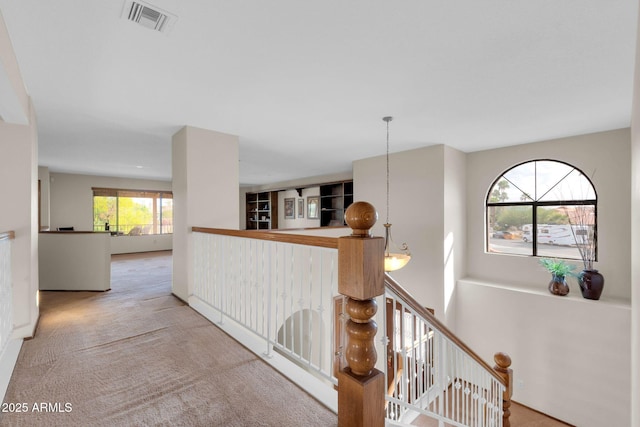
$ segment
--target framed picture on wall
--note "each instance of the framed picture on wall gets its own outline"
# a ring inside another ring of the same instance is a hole
[[[319,217],[319,196],[310,196],[308,197],[307,198],[307,218],[310,219],[318,219]]]
[[[300,198],[298,199],[297,216],[299,218],[304,218],[304,199]]]
[[[285,198],[284,201],[284,218],[287,219],[295,219],[295,198]]]

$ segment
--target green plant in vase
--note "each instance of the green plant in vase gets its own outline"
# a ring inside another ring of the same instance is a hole
[[[566,296],[569,292],[569,287],[566,281],[566,276],[571,275],[576,276],[573,272],[575,265],[571,265],[560,259],[541,258],[539,263],[552,274],[552,278],[549,284],[549,290],[553,295]]]

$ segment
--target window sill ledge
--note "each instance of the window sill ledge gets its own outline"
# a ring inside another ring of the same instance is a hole
[[[608,297],[604,295],[598,300],[591,300],[583,298],[579,291],[576,291],[576,287],[572,287],[570,293],[565,296],[559,296],[551,294],[546,288],[546,284],[541,282],[540,287],[533,287],[517,286],[504,283],[491,282],[470,277],[466,277],[458,281],[461,283],[477,286],[481,286],[511,291],[515,293],[527,294],[545,298],[551,298],[555,300],[565,300],[571,303],[594,304],[599,304],[614,307],[631,309],[631,301],[625,299]]]

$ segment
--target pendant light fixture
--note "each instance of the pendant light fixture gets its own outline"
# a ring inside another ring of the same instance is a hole
[[[394,271],[402,268],[410,261],[411,257],[408,246],[403,242],[399,249],[393,241],[391,235],[391,224],[389,221],[389,122],[393,120],[393,118],[389,116],[382,118],[386,123],[387,130],[386,139],[386,209],[385,238],[384,261],[384,271]]]

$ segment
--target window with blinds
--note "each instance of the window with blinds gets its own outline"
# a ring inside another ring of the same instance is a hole
[[[102,188],[92,188],[93,192],[93,231],[109,231],[113,234],[134,236],[156,234],[173,234],[173,202],[172,191],[158,191]]]

